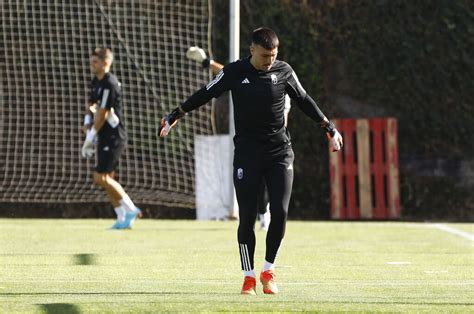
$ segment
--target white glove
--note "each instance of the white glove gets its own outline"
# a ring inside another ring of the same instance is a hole
[[[331,137],[329,134],[327,134],[330,141],[331,147],[332,145],[332,150],[333,152],[341,150],[341,149],[343,146],[343,139],[341,135],[337,130],[338,129],[334,129],[334,136]]]
[[[94,115],[96,114],[98,110],[98,106],[97,103],[92,104],[89,108],[89,111]]]
[[[207,57],[206,52],[201,48],[194,46],[187,49],[186,56],[188,59],[194,60],[200,63],[202,63]]]
[[[166,116],[162,118],[161,125],[159,131],[159,135],[160,137],[164,137],[168,135],[171,128],[171,126],[169,123],[169,119],[168,115],[164,115]]]
[[[119,124],[120,122],[119,117],[115,114],[114,109],[115,108],[111,108],[107,115],[106,114],[106,119],[108,123],[112,128],[116,128]]]
[[[97,132],[95,128],[93,127],[87,131],[86,138],[82,147],[81,152],[82,157],[86,158],[90,158],[94,155],[95,151],[95,140]]]

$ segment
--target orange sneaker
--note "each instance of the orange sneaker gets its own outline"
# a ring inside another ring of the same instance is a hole
[[[262,271],[260,275],[260,280],[263,286],[263,292],[266,294],[277,294],[278,292],[278,288],[275,282],[275,275],[273,271],[274,270],[269,270],[265,271]]]
[[[246,276],[244,279],[244,282],[242,287],[241,294],[252,295],[256,295],[256,280],[255,278],[250,276]]]

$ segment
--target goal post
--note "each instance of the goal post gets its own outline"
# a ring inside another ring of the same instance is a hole
[[[229,14],[230,16],[229,57],[229,61],[232,62],[238,60],[240,55],[239,51],[240,49],[240,0],[230,0],[230,10]],[[233,138],[235,134],[235,130],[232,97],[229,97],[229,135],[230,141],[229,166],[230,175],[229,190],[229,217],[236,218],[238,217],[238,207],[233,180],[233,155],[234,149]]]
[[[238,218],[238,207],[233,180],[233,166],[234,148],[233,137],[235,133],[232,97],[229,97],[229,133],[225,135],[220,135],[202,136],[196,139],[195,143],[196,147],[195,153],[196,167],[196,203],[197,219],[234,219]],[[229,63],[239,59],[240,41],[240,0],[229,0]]]

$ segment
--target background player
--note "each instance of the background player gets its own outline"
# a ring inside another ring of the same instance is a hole
[[[91,158],[96,150],[95,142],[97,142],[98,163],[93,176],[94,183],[105,189],[117,215],[117,220],[112,229],[121,229],[130,228],[137,216],[141,216],[141,212],[126,193],[123,188],[114,178],[119,159],[125,147],[127,138],[122,112],[121,90],[119,81],[115,75],[110,72],[113,59],[112,51],[107,48],[96,48],[90,58],[91,69],[95,76],[91,83],[89,103],[89,110],[85,117],[84,122],[87,129],[85,141],[82,148],[82,155],[86,158]]]
[[[160,136],[166,136],[170,130],[186,113],[195,109],[231,89],[234,106],[234,120],[236,133],[234,139],[235,148],[234,157],[234,181],[239,209],[238,239],[242,268],[244,272],[244,281],[241,294],[255,294],[256,283],[254,267],[255,235],[254,228],[257,212],[258,188],[264,178],[268,187],[270,201],[271,221],[267,234],[265,261],[260,277],[264,294],[278,294],[274,271],[275,259],[285,232],[286,221],[293,180],[293,163],[294,157],[289,134],[284,121],[284,112],[285,94],[289,95],[303,112],[314,120],[327,134],[334,152],[342,148],[342,137],[331,122],[323,114],[315,102],[305,91],[291,67],[285,62],[277,60],[279,41],[272,29],[260,28],[253,31],[249,57],[236,61],[225,66],[211,82],[188,98],[185,102],[163,118],[160,128]]]
[[[205,69],[210,68],[213,74],[215,75],[224,68],[224,65],[216,61],[211,58],[208,58],[206,53],[203,49],[199,47],[194,46],[189,48],[186,54],[187,58],[195,61],[201,64]],[[259,188],[259,193],[258,198],[257,207],[261,230],[267,231],[270,223],[270,218],[269,201],[268,194],[265,182],[263,179],[261,186]],[[284,115],[285,121],[285,127],[289,126],[288,125],[288,116],[291,109],[291,101],[290,97],[286,94],[285,99]]]

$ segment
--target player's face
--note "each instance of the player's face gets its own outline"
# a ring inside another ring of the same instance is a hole
[[[270,50],[266,49],[259,45],[251,45],[250,48],[251,56],[252,54],[251,61],[252,65],[258,70],[262,71],[266,71],[270,70],[272,66],[276,59],[278,52],[278,47]]]
[[[106,65],[105,61],[100,60],[97,56],[91,56],[90,60],[90,64],[91,70],[94,74],[99,74],[103,72],[106,66]]]

